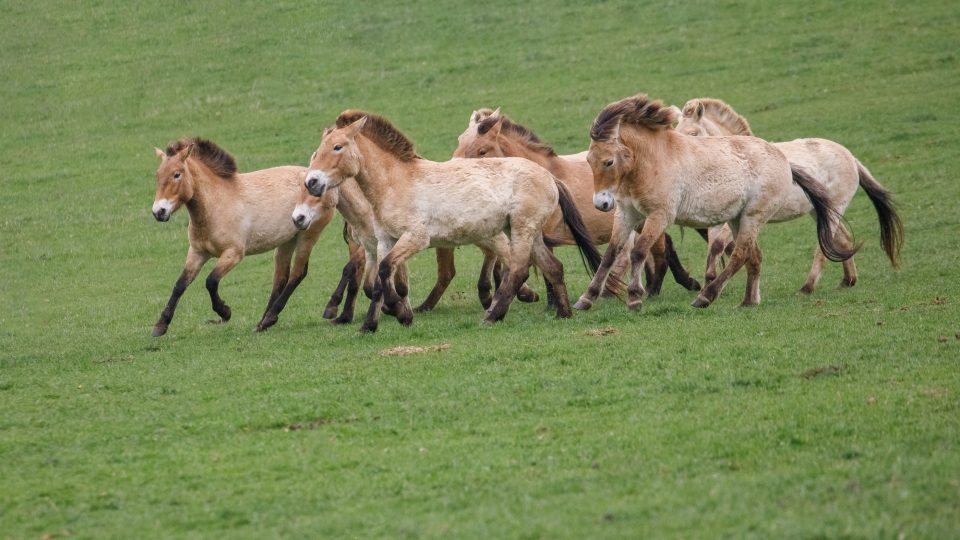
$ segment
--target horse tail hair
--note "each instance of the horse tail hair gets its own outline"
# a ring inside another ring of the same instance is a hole
[[[836,262],[847,260],[855,254],[860,248],[859,243],[851,248],[845,248],[838,243],[831,221],[835,217],[839,226],[843,221],[843,216],[829,205],[828,195],[824,187],[807,173],[804,169],[791,163],[790,166],[793,179],[804,192],[812,204],[815,214],[819,245],[824,255],[829,259]]]
[[[899,268],[899,256],[904,241],[903,226],[890,192],[877,182],[866,167],[857,159],[859,183],[870,199],[877,213],[880,226],[881,244],[891,263],[894,268]]]
[[[559,193],[558,203],[562,214],[563,220],[575,241],[585,264],[593,274],[599,268],[602,257],[592,239],[579,211],[574,203],[573,197],[568,188],[561,181],[554,179]]]
[[[705,241],[709,241],[709,239],[707,229],[703,228],[699,228],[695,229],[699,236]]]
[[[342,232],[342,237],[344,242],[349,246],[351,242],[350,241],[350,235],[349,224],[344,219],[344,224]]]

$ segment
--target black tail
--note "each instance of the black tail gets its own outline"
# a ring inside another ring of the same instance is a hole
[[[563,183],[557,180],[556,184],[559,192],[559,204],[564,221],[574,239],[584,261],[592,274],[599,268],[602,256],[596,247],[587,229],[568,189]],[[549,236],[544,235],[545,242]]]
[[[882,246],[894,268],[899,268],[899,256],[903,242],[903,226],[890,192],[877,182],[871,174],[861,163],[857,160],[859,183],[870,199],[877,213],[880,226],[881,242]]]
[[[815,211],[818,239],[820,247],[824,255],[829,259],[837,262],[846,260],[853,256],[860,248],[860,244],[848,249],[843,247],[837,242],[831,222],[831,217],[838,217],[838,224],[843,217],[829,205],[827,192],[823,186],[809,175],[805,170],[791,163],[791,170],[793,179],[808,197]]]

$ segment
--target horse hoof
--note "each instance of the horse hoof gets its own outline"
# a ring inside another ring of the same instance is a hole
[[[815,289],[815,286],[811,285],[805,285],[798,291],[800,292],[808,295],[813,293]]]
[[[342,315],[331,320],[330,323],[333,325],[338,325],[351,324],[353,317],[345,317],[341,314]]]
[[[687,289],[691,291],[700,291],[702,288],[701,284],[694,279],[688,284]]]
[[[521,290],[517,292],[516,298],[520,301],[526,303],[533,303],[539,301],[539,297],[537,293],[531,290]]]
[[[589,310],[592,306],[592,302],[588,300],[581,298],[575,303],[572,307],[577,310],[584,311]]]
[[[152,337],[160,337],[164,335],[167,331],[167,325],[158,325],[153,328],[152,333]]]
[[[337,316],[337,312],[338,306],[328,306],[324,311],[321,318],[328,319],[333,319]]]
[[[361,327],[359,331],[361,335],[373,333],[377,332],[377,325],[375,324],[369,325],[371,324],[364,323]]]
[[[692,307],[699,308],[705,308],[709,306],[711,302],[699,295],[691,304]]]
[[[557,311],[556,318],[561,319],[565,319],[572,318],[573,316],[573,312],[568,308],[566,309],[558,309]]]
[[[640,311],[643,305],[643,301],[641,300],[636,300],[634,301],[629,301],[627,305],[628,309],[635,312]]]
[[[840,288],[848,288],[853,287],[856,283],[857,282],[856,278],[851,279],[843,278],[840,284]]]

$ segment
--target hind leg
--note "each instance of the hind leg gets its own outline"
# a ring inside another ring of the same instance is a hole
[[[600,296],[605,298],[618,297],[622,292],[622,288],[618,285],[622,284],[622,277],[630,272],[630,250],[624,249],[619,252],[608,274],[608,279]],[[636,236],[632,234],[633,239],[628,241],[625,245],[633,245]]]
[[[349,303],[349,292],[352,286],[355,293],[358,285],[357,277],[358,273],[362,272],[362,267],[365,255],[363,249],[357,245],[355,248],[349,251],[349,258],[342,271],[341,279],[326,306],[322,315],[324,319],[334,319],[337,315],[337,311],[343,299],[344,293],[347,293]],[[348,310],[348,306],[344,305],[344,310]]]
[[[272,290],[264,314],[265,315],[286,286],[290,275],[291,260],[296,246],[296,240],[294,239],[276,248],[274,255],[274,261],[275,267]]]
[[[513,229],[511,234],[509,255],[510,267],[504,274],[503,281],[496,291],[491,305],[484,320],[485,323],[494,323],[503,319],[519,288],[526,280],[529,275],[529,268],[534,235],[541,233],[537,229],[525,230],[518,226]],[[502,250],[502,242],[498,242],[497,248]]]
[[[600,264],[587,289],[572,307],[578,310],[589,310],[600,294],[608,280],[612,278],[611,271],[623,251],[630,251],[624,249],[629,243],[633,229],[632,223],[618,215],[615,219],[615,226],[612,232],[611,238]],[[614,284],[621,284],[619,279],[613,278]],[[607,288],[612,288],[608,283]]]
[[[556,308],[557,318],[567,318],[572,317],[572,312],[567,291],[564,280],[563,264],[543,242],[542,237],[534,237],[533,258],[536,265],[543,273],[545,281],[550,287]]]
[[[717,267],[720,258],[732,243],[732,232],[730,226],[726,225],[708,228],[708,243],[709,247],[705,275],[705,282],[709,283],[717,277]]]
[[[645,270],[646,272],[646,288],[648,296],[655,296],[660,293],[668,267],[666,252],[667,251],[665,238],[667,234],[662,234],[653,244],[650,248]],[[652,272],[649,270],[652,262]]]
[[[676,282],[688,290],[693,291],[699,291],[701,287],[700,283],[690,275],[683,265],[673,245],[672,239],[669,234],[664,233],[666,249],[665,254],[669,268]]]
[[[734,247],[730,261],[714,280],[710,282],[703,288],[698,296],[691,305],[695,307],[707,307],[719,296],[729,279],[747,262],[748,256],[755,244],[756,235],[759,229],[758,225],[748,222],[746,227],[738,229],[737,225],[744,225],[731,223],[735,236]]]
[[[801,293],[808,294],[813,293],[820,278],[821,277],[826,258],[819,246],[818,245],[815,249],[811,266],[807,279],[805,283],[800,290]]]
[[[745,264],[747,273],[745,296],[741,306],[745,307],[759,305],[760,301],[759,277],[762,260],[762,253],[755,240],[751,246],[746,246],[746,260]]]
[[[437,276],[437,281],[425,301],[414,309],[414,313],[422,313],[433,310],[456,274],[454,255],[454,250],[450,248],[436,248]]]
[[[408,288],[402,274],[400,280],[394,280],[394,275],[409,257],[429,247],[429,238],[424,230],[409,230],[402,234],[377,267],[381,285],[383,301],[390,312],[395,313],[399,322],[406,327],[412,324],[413,314],[407,299]]]
[[[277,322],[279,314],[284,308],[293,293],[306,276],[308,271],[310,253],[319,235],[319,231],[313,238],[301,238],[298,244],[293,264],[293,269],[283,289],[271,304],[256,327],[256,331],[262,331],[272,326]]]

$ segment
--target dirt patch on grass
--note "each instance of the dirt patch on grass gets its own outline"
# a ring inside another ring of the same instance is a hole
[[[613,327],[607,327],[605,328],[592,329],[585,332],[584,331],[584,335],[595,337],[600,337],[614,335],[619,334],[619,330]]]
[[[381,351],[381,356],[403,356],[431,352],[440,352],[448,350],[451,348],[450,344],[442,344],[424,347],[418,346],[400,346],[387,349]]]
[[[800,376],[806,379],[810,379],[822,376],[839,376],[841,369],[839,366],[824,366],[822,367],[812,368],[802,373]]]

